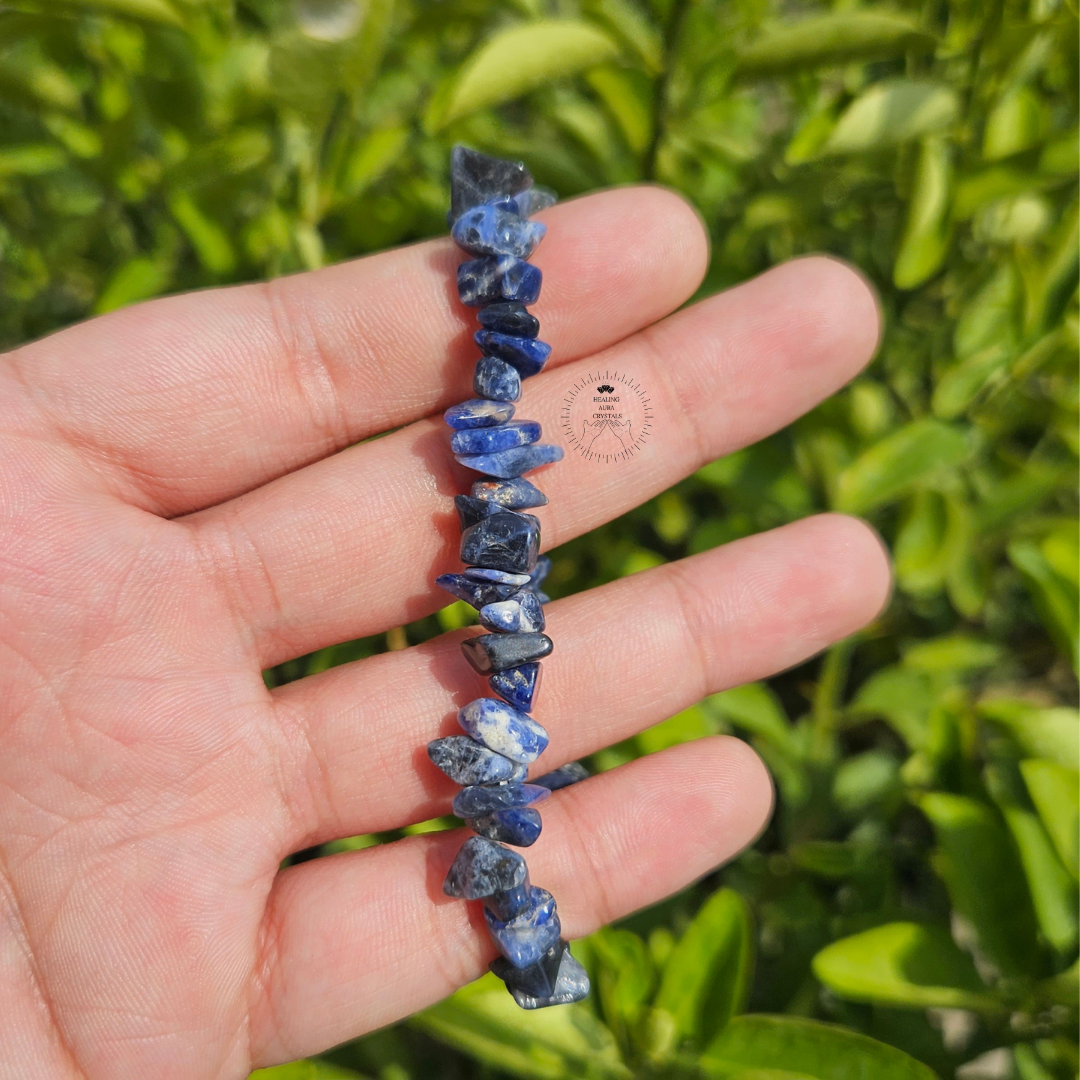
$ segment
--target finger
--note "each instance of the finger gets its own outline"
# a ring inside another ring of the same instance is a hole
[[[465,835],[459,831],[416,837],[390,845],[297,865],[278,876],[266,913],[262,978],[253,1003],[251,1037],[256,1065],[303,1056],[382,1025],[433,1002],[481,974],[495,952],[484,929],[478,905],[447,898],[441,891],[442,879]],[[732,738],[714,738],[645,758],[555,794],[545,805],[544,833],[528,854],[531,879],[555,895],[565,937],[576,938],[686,886],[744,848],[763,827],[771,805],[771,785],[763,766],[746,745]]]
[[[600,354],[531,379],[523,415],[540,419],[546,432],[555,433],[567,386],[599,365],[632,372],[654,400],[655,435],[632,462],[604,468],[575,454],[536,475],[551,504],[537,509],[545,548],[558,545],[622,513],[719,456],[761,438],[796,418],[856,374],[875,349],[878,323],[874,298],[860,276],[833,260],[807,259],[782,266],[744,285],[685,310]],[[453,462],[444,425],[434,418],[348,451],[189,520],[207,551],[207,561],[218,568],[264,667],[333,643],[373,633],[424,616],[448,601],[432,584],[437,574],[458,569],[459,526],[451,499],[476,477]],[[388,553],[372,573],[371,552]]]
[[[49,427],[82,451],[117,490],[155,512],[172,515],[219,502],[367,436],[431,413],[470,395],[476,316],[458,301],[454,281],[462,253],[447,238],[272,282],[171,297],[110,314],[20,349],[6,358]],[[707,239],[695,211],[677,195],[659,188],[637,187],[602,193],[552,208],[543,215],[550,231],[533,259],[545,275],[543,295],[534,310],[553,349],[552,367],[604,347],[673,310],[697,288],[707,264]]]
[[[544,663],[544,681],[534,715],[550,733],[550,745],[533,772],[543,772],[628,737],[696,703],[710,693],[757,679],[797,664],[870,621],[882,608],[889,590],[889,568],[882,544],[864,523],[839,515],[824,514],[548,604],[545,610],[556,651]],[[275,695],[283,742],[280,769],[297,847],[343,836],[395,828],[444,813],[457,787],[428,761],[424,748],[433,738],[458,733],[455,712],[469,700],[491,694],[485,681],[469,669],[459,650],[465,631],[444,635],[423,645],[347,665],[283,686]]]

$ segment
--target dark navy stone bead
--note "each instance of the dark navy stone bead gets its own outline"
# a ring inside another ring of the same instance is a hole
[[[489,749],[515,762],[527,765],[536,760],[548,745],[548,735],[545,729],[531,717],[500,700],[489,698],[480,698],[469,703],[458,712],[458,722],[467,735]]]
[[[517,708],[525,712],[530,711],[539,692],[541,682],[542,668],[541,663],[528,663],[492,674],[488,681],[492,691]]]
[[[537,810],[526,807],[502,810],[480,818],[468,819],[466,823],[474,832],[486,838],[520,847],[532,846],[542,831],[542,818]]]
[[[534,338],[538,335],[540,327],[539,320],[527,311],[523,304],[516,302],[499,302],[480,309],[478,319],[481,325],[486,329],[526,338]]]
[[[540,633],[494,633],[466,639],[461,644],[462,652],[476,671],[483,675],[487,675],[541,659],[551,653],[553,644],[550,638]]]
[[[521,377],[515,368],[496,357],[484,356],[478,360],[474,371],[473,386],[474,392],[482,397],[502,402],[517,402],[521,396]]]
[[[544,787],[552,791],[559,790],[588,778],[590,774],[580,762],[570,762],[529,782]]]
[[[453,814],[464,819],[486,816],[499,810],[525,807],[550,797],[550,790],[546,788],[519,782],[507,782],[490,785],[475,785],[463,788],[455,797],[452,804]]]
[[[430,742],[427,748],[428,756],[434,764],[456,783],[463,785],[473,785],[523,780],[526,769],[524,765],[513,761],[481,745],[466,735],[448,737]]]
[[[525,420],[507,423],[499,426],[456,431],[451,440],[451,449],[456,454],[483,454],[532,444],[538,441],[541,436],[541,426],[538,422]]]
[[[484,912],[490,935],[504,957],[517,969],[526,968],[538,962],[559,939],[561,929],[554,899],[550,893],[545,890],[533,887],[530,896],[531,905],[528,909],[510,920],[500,920],[486,908]]]
[[[455,220],[468,209],[488,202],[515,197],[533,186],[533,178],[522,162],[499,159],[459,145],[454,147],[451,156],[451,214]],[[522,212],[522,216],[528,216],[528,212]],[[531,200],[525,204],[531,206]]]
[[[528,874],[524,858],[517,852],[481,837],[474,836],[466,840],[453,862],[444,880],[443,891],[448,895],[469,900],[484,898],[503,891],[512,890],[527,884]]]
[[[460,430],[490,427],[508,422],[513,416],[515,411],[514,405],[508,402],[479,398],[468,400],[451,407],[444,412],[444,420],[453,429]]]
[[[470,493],[473,497],[497,503],[508,509],[527,509],[548,504],[548,498],[533,484],[521,477],[502,480],[478,480],[473,483]]]
[[[454,500],[462,530],[467,529],[479,521],[496,513],[501,509],[496,505],[464,495],[455,495]]]
[[[504,479],[520,477],[524,472],[561,460],[564,456],[562,447],[551,444],[534,444],[526,447],[520,447],[488,454],[470,455],[455,455],[457,461],[466,467]]]
[[[498,357],[515,368],[523,378],[538,374],[543,368],[551,352],[551,346],[545,342],[536,339],[505,334],[490,330],[479,330],[474,335],[474,340],[486,355]]]
[[[509,889],[497,891],[484,899],[484,908],[490,911],[500,920],[507,921],[528,910],[531,905],[531,885],[526,869],[526,875],[522,883]]]
[[[504,584],[523,585],[528,584],[529,575],[525,574],[510,573],[500,570],[483,567],[473,567],[469,566],[463,572],[465,577],[478,581],[496,582]]]
[[[460,300],[468,306],[479,307],[502,301],[515,301],[526,305],[534,303],[538,299],[542,283],[542,273],[536,266],[510,255],[498,255],[479,258],[461,263],[456,273]]]
[[[530,586],[535,589],[539,587],[546,578],[550,572],[552,564],[549,556],[545,555],[540,555],[530,575]]]
[[[443,574],[436,578],[435,582],[437,586],[478,609],[490,603],[506,599],[518,592],[519,586],[471,579],[462,574]]]
[[[518,574],[531,572],[537,559],[540,540],[539,524],[535,516],[500,510],[467,528],[462,535],[460,546],[460,561],[471,565],[496,569]]]
[[[545,616],[538,597],[530,590],[525,589],[509,599],[486,606],[480,610],[480,622],[485,627],[496,632],[512,633],[523,632],[539,632],[545,629]]]
[[[525,1009],[536,1009],[558,1004],[567,1004],[583,999],[589,993],[589,981],[587,973],[571,954],[565,942],[559,940],[537,962],[523,969],[517,968],[501,955],[489,965],[491,971],[504,981],[518,1005]]]
[[[451,236],[458,246],[475,255],[512,255],[522,259],[528,259],[546,233],[546,226],[519,215],[513,202],[502,201],[489,203],[468,209],[455,221],[451,229]]]
[[[556,193],[547,188],[534,185],[513,196],[512,201],[518,214],[523,217],[529,217],[557,203]]]

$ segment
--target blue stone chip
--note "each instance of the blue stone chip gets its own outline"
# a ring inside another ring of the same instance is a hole
[[[444,412],[444,420],[452,429],[461,430],[490,427],[508,422],[513,417],[515,410],[514,405],[508,402],[478,398],[465,401],[451,407]]]
[[[443,891],[448,895],[469,900],[487,897],[500,892],[513,890],[527,883],[528,873],[524,858],[517,852],[481,837],[474,836],[466,840],[453,862],[444,880]]]
[[[464,212],[454,223],[450,234],[458,246],[475,255],[510,255],[527,260],[546,233],[546,225],[530,221],[517,213],[517,207],[513,202],[499,201],[472,207]]]
[[[541,425],[535,421],[524,420],[511,422],[497,426],[456,431],[451,438],[451,449],[456,454],[483,454],[533,444],[541,438]]]
[[[552,444],[534,444],[529,446],[519,447],[487,454],[469,455],[455,455],[458,462],[471,469],[504,479],[515,478],[530,470],[562,460],[564,455],[562,447]]]
[[[551,792],[548,788],[519,782],[505,782],[488,785],[474,785],[463,788],[455,797],[452,804],[453,814],[464,819],[486,816],[499,810],[526,807],[549,797]]]
[[[540,328],[539,320],[527,311],[523,304],[516,302],[499,302],[481,308],[478,314],[478,320],[485,329],[526,338],[536,338]]]
[[[534,886],[531,891],[529,908],[510,920],[501,920],[486,908],[484,912],[490,935],[503,956],[517,969],[526,968],[538,962],[559,939],[561,929],[554,899],[550,893]]]
[[[466,735],[448,737],[429,742],[427,749],[428,755],[432,762],[456,783],[463,785],[477,785],[524,780],[526,767],[507,758],[478,743]]]
[[[542,668],[541,663],[529,663],[509,668],[491,675],[488,681],[491,690],[512,705],[525,712],[530,711],[539,692],[541,682]]]
[[[529,807],[501,810],[480,818],[468,819],[466,823],[474,832],[486,838],[520,847],[532,846],[542,831],[542,819],[538,811]]]
[[[460,300],[468,306],[479,307],[502,301],[515,301],[526,305],[534,303],[538,299],[542,283],[542,273],[537,267],[512,255],[499,255],[479,258],[461,263],[456,273]]]
[[[493,631],[500,632],[539,632],[545,629],[545,618],[542,606],[536,594],[530,590],[524,589],[507,600],[498,602],[480,609],[479,617],[482,625]]]
[[[458,722],[467,735],[489,749],[515,762],[528,765],[542,754],[548,743],[548,735],[545,729],[531,717],[499,699],[479,698],[467,704],[458,713]]]
[[[521,377],[514,367],[495,357],[483,356],[477,361],[474,371],[473,386],[474,392],[484,398],[502,402],[517,402],[521,396]]]
[[[474,335],[474,340],[486,355],[495,356],[514,367],[524,378],[538,374],[543,368],[551,353],[551,346],[545,342],[531,338],[514,336],[490,330],[479,330]]]
[[[501,510],[496,513],[483,518],[464,530],[461,539],[459,553],[462,562],[470,565],[490,568],[518,574],[531,572],[537,559],[540,540],[540,526],[535,516]]]
[[[474,481],[470,491],[472,497],[497,503],[505,508],[519,510],[546,505],[548,501],[547,496],[526,479],[520,477],[501,480],[490,479]],[[548,558],[542,555],[541,559]]]
[[[479,674],[487,675],[541,659],[551,653],[553,646],[551,639],[542,633],[492,633],[466,639],[461,642],[462,651],[468,661]]]

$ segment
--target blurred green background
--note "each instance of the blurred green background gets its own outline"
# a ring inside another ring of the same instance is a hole
[[[165,292],[288,273],[445,230],[448,148],[456,141],[527,160],[538,179],[564,195],[647,178],[678,188],[701,210],[714,239],[707,293],[804,251],[830,251],[856,262],[881,290],[887,335],[869,373],[789,429],[714,464],[618,521],[555,551],[550,593],[560,596],[831,507],[869,517],[896,557],[897,592],[890,608],[871,628],[782,677],[717,695],[591,761],[598,770],[706,733],[728,731],[750,740],[771,766],[779,789],[775,820],[752,850],[689,891],[575,945],[596,987],[588,1004],[526,1015],[489,976],[403,1024],[260,1077],[525,1078],[729,1077],[744,1080],[1063,1080],[1077,1076],[1077,336],[1077,24],[1075,0],[970,0],[822,5],[753,0],[88,0],[62,3],[9,0],[0,11],[0,341],[10,345],[83,317]],[[271,684],[461,626],[471,610],[458,605],[387,635],[335,647],[267,673]],[[394,840],[395,834],[345,839],[297,859]]]

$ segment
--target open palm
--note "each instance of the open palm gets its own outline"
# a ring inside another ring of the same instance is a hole
[[[387,630],[444,605],[432,578],[457,566],[453,496],[471,480],[453,461],[439,411],[470,394],[472,318],[452,290],[458,252],[440,240],[278,282],[160,300],[101,318],[0,357],[0,1078],[115,1080],[237,1078],[256,1066],[311,1053],[421,1008],[481,973],[494,951],[473,907],[443,896],[439,885],[462,837],[442,832],[277,870],[287,853],[333,838],[403,826],[446,812],[454,785],[425,758],[425,743],[455,730],[454,713],[480,686],[457,649],[464,630],[267,691],[261,669],[332,643]],[[572,456],[537,477],[552,501],[539,511],[547,547],[599,525],[701,466],[786,424],[850,378],[873,352],[878,327],[873,298],[855,273],[827,259],[799,261],[672,316],[703,276],[707,242],[693,211],[669,192],[635,188],[582,199],[547,211],[548,238],[535,259],[546,275],[538,312],[555,354],[546,372],[526,385],[527,410],[553,433],[564,389],[595,365],[630,371],[652,392],[658,434],[635,460],[603,469]],[[798,662],[872,618],[888,591],[886,560],[870,530],[848,518],[825,515],[550,604],[547,621],[556,644],[537,716],[552,734],[543,770],[620,740],[713,692]],[[762,828],[772,799],[765,769],[741,741],[719,738],[660,753],[553,795],[530,864],[534,881],[558,894],[564,930],[572,938],[680,888],[737,852]]]

